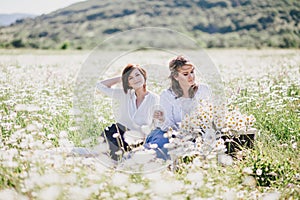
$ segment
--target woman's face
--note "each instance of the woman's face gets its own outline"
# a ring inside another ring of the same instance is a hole
[[[133,88],[135,90],[141,88],[145,84],[145,80],[143,75],[142,74],[138,69],[134,69],[130,74],[128,77],[128,82],[129,86]]]
[[[195,84],[195,78],[194,67],[189,65],[185,65],[178,69],[178,75],[175,77],[174,77],[179,83],[182,88],[182,89],[187,88],[187,89],[191,87],[191,86]]]

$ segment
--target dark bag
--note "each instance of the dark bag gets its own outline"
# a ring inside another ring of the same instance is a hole
[[[227,151],[226,153],[232,155],[233,155],[244,148],[253,148],[255,139],[256,129],[252,129],[242,134],[233,134],[223,133],[219,135],[217,135],[217,138],[221,138],[225,141],[224,145],[225,144]]]

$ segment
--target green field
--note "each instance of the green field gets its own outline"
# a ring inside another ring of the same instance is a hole
[[[227,103],[237,108],[246,115],[253,115],[256,120],[254,126],[257,130],[256,138],[253,149],[245,149],[241,158],[234,159],[232,164],[226,165],[219,164],[217,160],[196,158],[182,160],[176,171],[165,168],[145,173],[125,173],[111,166],[107,167],[95,157],[70,156],[69,153],[73,146],[81,146],[96,140],[103,129],[114,121],[111,101],[100,94],[95,93],[93,101],[92,121],[85,121],[85,117],[77,113],[73,106],[74,88],[78,81],[83,64],[87,62],[90,54],[88,51],[64,51],[0,50],[0,135],[0,199],[199,199],[300,199],[300,169],[299,165],[300,127],[300,50],[248,50],[244,49],[218,50],[211,49],[205,52],[219,71],[220,80],[224,87],[224,93]],[[151,51],[140,51],[118,58],[111,66],[110,70],[99,74],[99,79],[119,74],[122,67],[129,62],[138,63],[147,66],[149,89],[158,93],[168,85],[166,64],[171,55],[166,53]],[[200,80],[210,82],[204,75],[200,73]],[[103,57],[113,52],[103,52]]]

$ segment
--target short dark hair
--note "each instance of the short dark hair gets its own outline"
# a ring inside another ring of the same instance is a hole
[[[176,94],[176,98],[183,96],[183,91],[179,83],[175,78],[175,76],[178,76],[178,70],[182,67],[186,65],[190,66],[194,66],[188,59],[181,55],[179,55],[171,60],[169,63],[169,68],[170,72],[171,72],[169,77],[171,80],[171,87],[172,91]],[[198,89],[197,85],[193,85],[189,90],[189,97],[192,98],[194,97],[196,92]]]
[[[146,69],[144,69],[138,65],[136,64],[127,64],[127,65],[123,70],[122,75],[122,79],[123,89],[126,94],[127,94],[128,90],[133,88],[129,86],[128,78],[130,74],[134,69],[138,69],[143,76],[145,80],[144,88],[146,91],[146,86],[147,74],[145,70]]]

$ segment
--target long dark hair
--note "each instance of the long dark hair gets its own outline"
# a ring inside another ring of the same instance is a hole
[[[194,66],[189,60],[184,57],[185,56],[180,55],[172,59],[169,63],[169,69],[171,73],[169,77],[171,80],[171,90],[175,93],[177,98],[182,97],[183,95],[183,91],[179,83],[175,78],[177,75],[178,77],[178,70],[182,67],[186,65],[190,66]],[[198,86],[195,84],[189,88],[188,94],[189,92],[189,97],[192,98],[194,97],[198,89]]]
[[[133,88],[129,86],[128,78],[130,74],[134,69],[138,69],[143,76],[145,80],[145,82],[143,86],[143,87],[146,92],[146,86],[147,74],[145,70],[143,68],[136,64],[128,64],[123,70],[122,75],[122,79],[123,89],[126,94],[127,94],[128,90]]]

